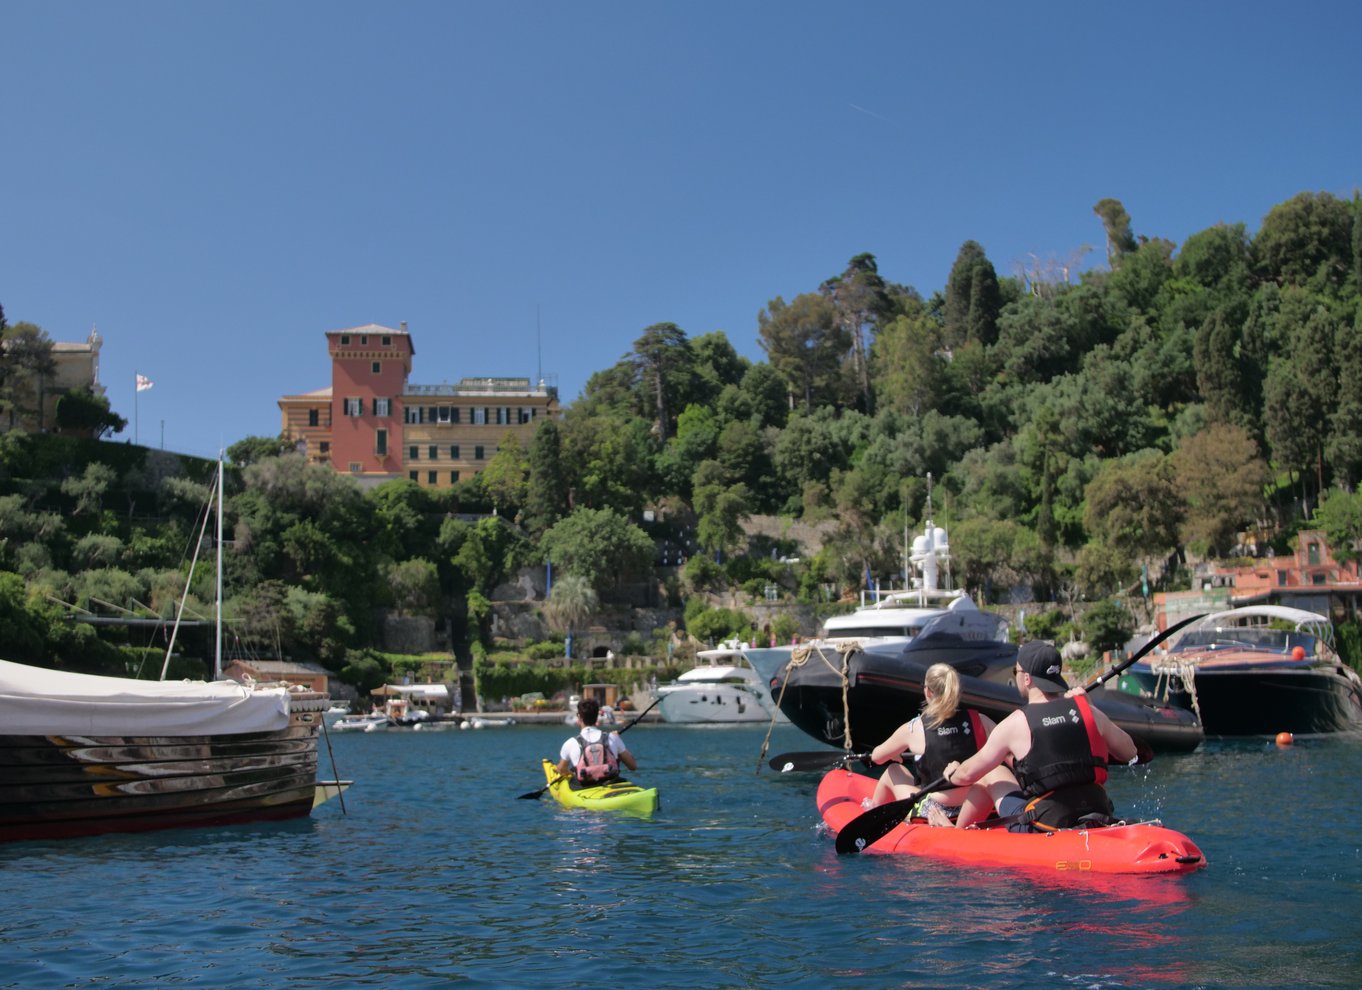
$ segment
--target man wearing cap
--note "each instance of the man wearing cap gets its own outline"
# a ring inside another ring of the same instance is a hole
[[[1062,676],[1060,655],[1050,643],[1034,640],[1020,647],[1014,672],[1015,684],[1027,703],[1002,720],[977,753],[966,761],[948,764],[943,775],[952,786],[965,786],[978,780],[1010,757],[1021,789],[997,802],[1000,817],[1018,817],[1013,829],[1046,831],[1074,826],[1087,815],[1111,816],[1114,808],[1104,789],[1108,756],[1123,762],[1133,762],[1137,755],[1136,744],[1129,735],[1079,693],[1072,697],[1065,696],[1069,687]]]

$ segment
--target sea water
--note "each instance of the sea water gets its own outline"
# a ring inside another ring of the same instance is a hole
[[[760,760],[767,727],[705,728],[640,725],[625,737],[641,763],[635,779],[661,789],[662,809],[649,819],[561,809],[550,799],[517,800],[544,783],[538,759],[555,754],[568,728],[521,726],[470,731],[374,733],[331,737],[336,772],[356,784],[302,822],[0,846],[0,987],[408,988],[441,987],[1178,987],[1239,988],[1362,987],[1362,843],[1359,832],[1362,742],[1355,738],[1311,739],[1280,750],[1268,740],[1207,743],[1200,751],[1114,771],[1109,787],[1117,807],[1127,817],[1158,818],[1193,837],[1208,855],[1209,868],[1177,879],[1038,876],[1005,869],[960,868],[907,856],[838,856],[814,809],[815,774],[776,775]],[[765,755],[820,748],[796,729],[779,726]],[[332,772],[325,744],[322,775]]]

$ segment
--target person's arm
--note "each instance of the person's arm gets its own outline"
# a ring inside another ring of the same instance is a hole
[[[886,740],[872,750],[870,757],[871,762],[875,764],[881,764],[891,761],[901,762],[903,752],[915,749],[912,745],[915,728],[920,727],[920,720],[916,718],[902,725]],[[922,748],[919,731],[919,741],[915,752],[920,752]]]
[[[558,772],[560,776],[568,776],[577,758],[573,752],[573,739],[566,740],[560,749],[560,759],[557,765]]]
[[[1092,711],[1103,739],[1107,745],[1109,756],[1122,763],[1129,763],[1135,760],[1138,754],[1138,749],[1133,739],[1126,731],[1116,724],[1103,712],[1094,706]]]
[[[631,752],[625,747],[621,739],[618,731],[611,733],[609,741],[612,749],[621,763],[631,771],[637,771],[637,763]]]
[[[966,786],[977,781],[1003,762],[1007,757],[1015,754],[1019,731],[1026,727],[1025,714],[1020,708],[1006,716],[989,735],[983,747],[963,763],[951,762],[945,769],[944,776],[952,786]]]

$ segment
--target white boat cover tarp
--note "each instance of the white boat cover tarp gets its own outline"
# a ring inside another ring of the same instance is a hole
[[[149,681],[82,674],[34,667],[0,660],[0,735],[169,736],[229,735],[280,730],[289,724],[289,703],[286,688],[253,690],[235,682]]]

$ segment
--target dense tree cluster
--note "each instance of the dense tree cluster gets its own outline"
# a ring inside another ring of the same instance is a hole
[[[670,321],[649,325],[616,364],[597,372],[559,420],[543,424],[527,446],[508,438],[483,474],[447,492],[394,481],[369,492],[284,450],[277,440],[247,438],[232,449],[230,586],[242,630],[341,666],[350,650],[372,643],[376,609],[436,616],[472,641],[485,641],[487,596],[522,564],[552,562],[563,583],[547,614],[564,634],[657,562],[680,563],[689,590],[776,585],[804,599],[851,590],[866,577],[901,577],[903,533],[921,524],[929,498],[951,528],[955,578],[981,593],[1025,583],[1039,596],[1109,596],[1131,586],[1145,566],[1156,584],[1181,556],[1241,553],[1239,533],[1253,532],[1260,549],[1313,520],[1345,554],[1362,538],[1362,306],[1362,201],[1306,192],[1272,208],[1253,237],[1242,224],[1216,225],[1177,244],[1140,233],[1119,199],[1094,205],[1105,232],[1107,264],[1079,275],[1063,267],[1031,266],[1001,277],[978,242],[963,243],[944,287],[929,297],[885,279],[868,253],[791,300],[771,298],[753,327],[766,361],[744,359],[721,330],[693,337]],[[0,569],[23,576],[31,603],[97,597],[165,606],[183,583],[182,548],[192,540],[198,482],[141,465],[91,467],[43,484],[23,437],[0,437]],[[42,331],[0,319],[0,414],[13,407],[25,377],[42,372]],[[792,568],[748,532],[753,515],[777,515],[821,525],[827,537],[820,553]],[[20,654],[54,653],[11,580],[0,586],[0,620]]]

